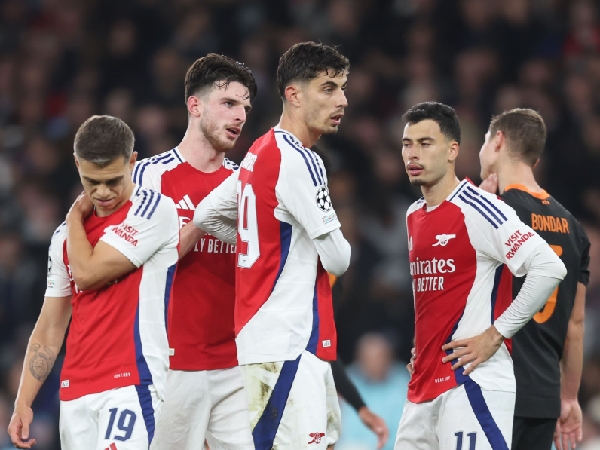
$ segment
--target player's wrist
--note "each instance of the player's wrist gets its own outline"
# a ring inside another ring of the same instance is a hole
[[[32,402],[22,398],[18,397],[15,400],[14,405],[14,409],[17,410],[22,409],[31,408]]]
[[[492,338],[494,343],[498,345],[501,345],[504,341],[506,339],[504,335],[494,326],[496,325],[492,325],[488,328],[488,332]]]

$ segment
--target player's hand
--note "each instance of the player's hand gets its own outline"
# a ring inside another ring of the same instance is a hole
[[[498,189],[498,179],[497,174],[493,173],[492,173],[484,180],[482,182],[479,187],[483,190],[490,193],[495,194],[497,193]]]
[[[24,449],[29,449],[36,443],[35,439],[29,439],[29,428],[33,418],[33,412],[31,408],[23,405],[16,405],[8,427],[8,433],[15,448]]]
[[[389,430],[385,423],[383,419],[375,414],[367,408],[368,407],[364,406],[360,408],[358,413],[360,418],[364,425],[377,435],[378,441],[378,449],[381,449],[387,443],[389,436]]]
[[[414,363],[416,359],[416,349],[414,346],[411,350],[411,357],[410,361],[407,365],[406,367],[411,377],[414,371]]]
[[[468,375],[473,372],[478,365],[486,361],[495,354],[505,339],[496,329],[492,324],[485,332],[477,336],[470,338],[453,341],[442,346],[443,351],[452,350],[452,353],[441,359],[444,363],[458,359],[451,368],[455,370],[470,363],[470,366],[464,371],[464,375]]]
[[[92,213],[94,206],[89,196],[83,191],[77,198],[71,207],[67,215],[67,219],[71,218],[72,219],[81,220],[86,218]]]
[[[582,440],[582,412],[577,399],[566,400],[562,399],[561,402],[561,413],[560,417],[557,421],[554,437],[554,442],[557,450],[570,450],[576,448],[576,444]]]

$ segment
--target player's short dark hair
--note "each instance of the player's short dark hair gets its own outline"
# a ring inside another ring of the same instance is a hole
[[[510,153],[525,163],[533,167],[541,155],[545,146],[546,138],[546,126],[543,119],[539,113],[531,109],[523,109],[517,108],[502,113],[492,118],[489,129],[491,135],[494,136],[498,131],[502,131],[508,142],[508,148]]]
[[[461,140],[461,129],[458,117],[454,109],[447,105],[436,102],[424,102],[415,105],[405,112],[402,118],[405,123],[415,124],[425,120],[432,120],[438,124],[442,134],[460,144]]]
[[[250,69],[243,64],[229,57],[213,53],[209,54],[196,60],[189,68],[185,77],[185,98],[186,104],[189,97],[195,95],[199,95],[204,91],[216,84],[220,88],[226,87],[232,82],[238,82],[247,88],[249,92],[251,101],[256,96],[257,90],[257,85],[254,77]]]
[[[277,83],[280,96],[285,100],[285,89],[291,83],[297,81],[308,81],[318,77],[321,73],[326,73],[331,77],[336,77],[350,70],[350,61],[333,47],[323,44],[309,41],[307,42],[297,43],[287,50],[280,58],[277,70]]]
[[[75,136],[74,143],[74,152],[77,157],[86,161],[93,163],[99,167],[106,167],[119,157],[125,158],[128,162],[132,154],[135,140],[133,132],[125,122],[118,118],[107,115],[94,115],[87,119],[79,128]]]

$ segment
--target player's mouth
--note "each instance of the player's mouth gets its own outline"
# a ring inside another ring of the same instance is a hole
[[[114,203],[114,199],[97,199],[96,197],[95,202],[96,206],[100,207],[104,209],[110,208],[113,204]]]
[[[241,132],[241,127],[228,127],[227,126],[226,131],[228,138],[233,139],[235,139],[234,140],[238,138]]]
[[[413,163],[411,163],[406,166],[406,170],[409,175],[412,176],[419,176],[424,170],[423,166]]]
[[[340,114],[336,114],[330,117],[330,119],[333,125],[339,125],[341,122],[341,120],[344,115],[343,113],[338,113]]]

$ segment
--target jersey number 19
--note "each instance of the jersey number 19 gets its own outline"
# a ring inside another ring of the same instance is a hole
[[[251,185],[247,184],[242,188],[242,182],[238,181],[237,185],[238,205],[238,231],[240,239],[247,244],[246,254],[238,253],[238,266],[242,268],[250,268],[256,262],[260,255],[259,239],[256,206],[256,196]]]

